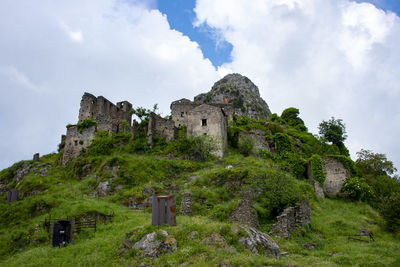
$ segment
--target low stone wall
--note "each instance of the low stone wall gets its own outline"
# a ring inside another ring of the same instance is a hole
[[[308,201],[303,201],[299,206],[286,208],[282,213],[282,214],[277,217],[277,223],[273,225],[272,229],[272,233],[278,236],[283,236],[281,237],[289,238],[292,231],[297,230],[303,226],[311,223],[311,216],[310,209]]]

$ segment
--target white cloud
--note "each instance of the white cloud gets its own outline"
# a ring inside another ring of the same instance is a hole
[[[358,4],[347,0],[285,0],[196,0],[197,26],[205,25],[219,32],[224,39],[233,45],[232,62],[222,65],[219,69],[220,74],[232,71],[246,75],[260,87],[261,93],[273,112],[279,113],[287,107],[294,106],[300,108],[301,116],[312,131],[317,134],[317,124],[333,116],[343,119],[346,124],[349,137],[347,143],[353,154],[362,148],[371,149],[376,152],[385,153],[400,167],[400,147],[396,139],[400,134],[400,86],[400,20],[394,13],[382,11],[367,3]]]
[[[104,96],[113,102],[128,100],[135,106],[152,107],[154,103],[159,103],[160,110],[165,114],[169,113],[169,103],[181,97],[191,97],[210,88],[213,82],[218,79],[218,75],[210,61],[204,58],[199,46],[181,33],[170,29],[167,19],[159,11],[149,9],[154,5],[154,1],[122,0],[49,1],[39,4],[35,1],[26,0],[22,1],[4,0],[0,12],[0,35],[3,39],[0,43],[0,151],[0,169],[6,167],[17,160],[28,159],[36,152],[43,154],[55,151],[60,140],[60,135],[65,133],[65,124],[77,122],[80,99],[85,91]]]

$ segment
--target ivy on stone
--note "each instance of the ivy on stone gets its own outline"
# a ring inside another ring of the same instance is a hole
[[[310,162],[313,176],[315,180],[319,182],[320,186],[322,187],[325,181],[326,177],[326,175],[323,168],[323,162],[320,156],[314,153],[310,159]]]

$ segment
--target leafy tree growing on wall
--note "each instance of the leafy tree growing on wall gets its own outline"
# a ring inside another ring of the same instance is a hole
[[[319,125],[319,133],[322,138],[330,142],[338,147],[341,154],[348,156],[349,156],[349,152],[345,146],[344,143],[347,137],[345,128],[345,124],[344,124],[342,119],[336,119],[332,116],[331,119],[327,121],[322,121]]]

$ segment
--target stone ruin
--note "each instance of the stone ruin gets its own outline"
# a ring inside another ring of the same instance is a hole
[[[132,104],[130,102],[126,101],[119,102],[115,105],[111,102],[102,96],[96,97],[93,95],[85,92],[80,103],[79,118],[79,123],[83,122],[86,119],[91,119],[97,121],[97,126],[91,126],[80,131],[78,129],[78,125],[69,125],[67,128],[67,132],[65,136],[62,136],[62,143],[65,143],[62,162],[64,164],[69,160],[79,155],[82,149],[86,148],[90,143],[94,136],[97,130],[106,130],[111,133],[115,133],[125,131],[131,131],[132,116],[131,112],[132,108]],[[124,120],[127,124],[129,129],[123,129],[122,124]]]
[[[307,165],[307,173],[314,190],[318,197],[324,198],[326,194],[328,196],[333,196],[337,195],[340,191],[346,179],[351,176],[349,171],[343,166],[343,164],[336,159],[331,157],[322,157],[324,173],[326,174],[326,178],[323,187],[315,179],[314,180],[310,161]]]
[[[284,210],[281,215],[277,216],[277,222],[273,226],[271,231],[273,234],[287,238],[290,238],[291,232],[297,230],[301,227],[311,223],[311,213],[308,201],[303,201],[300,205],[293,207],[289,207]]]

